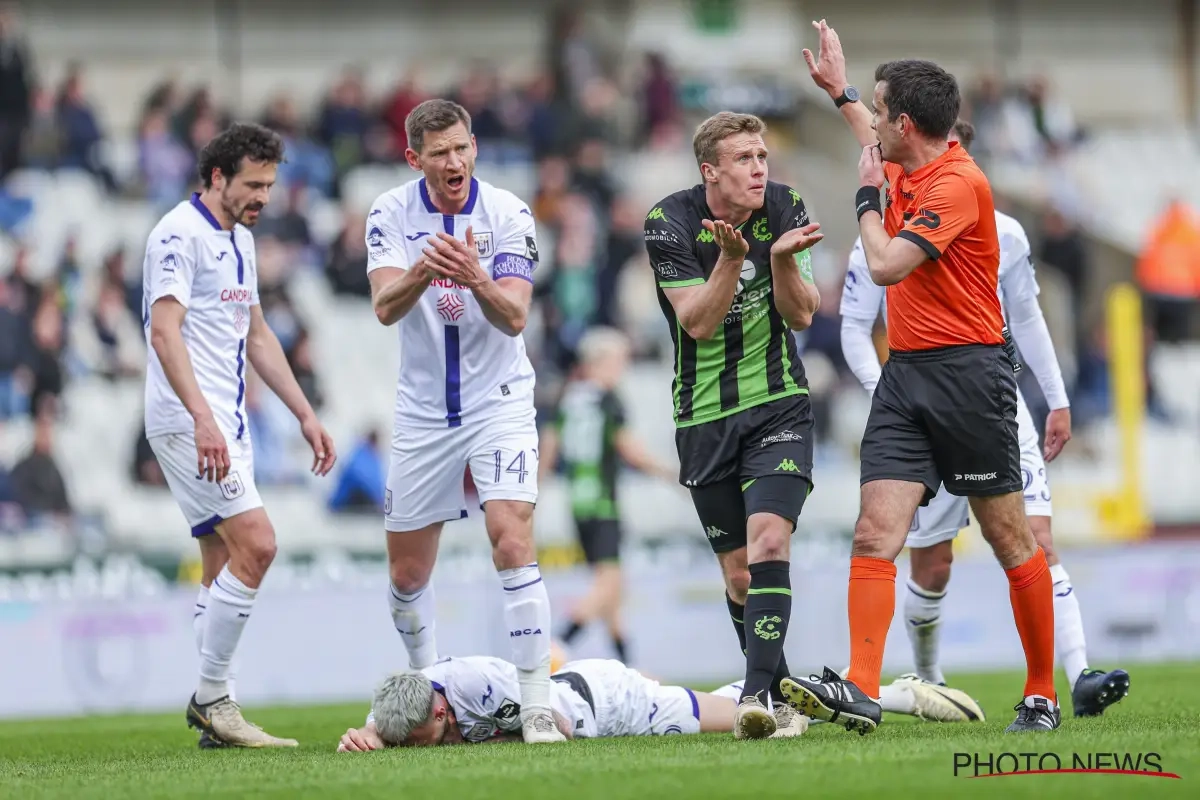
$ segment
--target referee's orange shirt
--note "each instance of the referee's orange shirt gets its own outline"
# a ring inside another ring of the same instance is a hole
[[[898,164],[884,163],[889,186],[884,221],[888,236],[903,238],[919,246],[929,258],[908,276],[886,289],[888,346],[891,351],[915,351],[969,344],[1003,344],[1003,318],[997,290],[1000,253],[993,199],[988,181],[973,159],[955,142],[950,142],[947,152],[907,176]]]

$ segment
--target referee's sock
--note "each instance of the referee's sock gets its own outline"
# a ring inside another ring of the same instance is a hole
[[[856,556],[851,558],[848,594],[848,610],[850,633],[850,667],[847,678],[869,697],[875,699],[880,698],[880,680],[885,642],[895,609],[895,590],[896,568],[894,562],[880,558]]]
[[[790,566],[788,561],[777,560],[749,564],[751,580],[745,611],[744,633],[746,644],[747,670],[742,697],[756,696],[765,702],[765,696],[777,682],[777,674],[783,660],[783,652],[791,608]]]
[[[746,654],[746,634],[745,619],[746,607],[736,602],[727,593],[726,597],[728,611],[739,641],[739,646],[745,657]],[[781,651],[778,666],[770,686],[770,695],[776,703],[787,702],[780,687],[781,680],[790,676],[785,656]]]
[[[1010,598],[1016,624],[1027,661],[1027,679],[1024,693],[1026,697],[1037,695],[1058,702],[1054,684],[1055,628],[1054,593],[1053,582],[1043,549],[1039,546],[1034,555],[1024,563],[1006,571],[1010,584]]]

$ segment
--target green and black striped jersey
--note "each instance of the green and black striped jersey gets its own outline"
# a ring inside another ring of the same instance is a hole
[[[620,461],[616,446],[617,435],[625,427],[625,415],[622,403],[614,392],[604,390],[592,382],[584,380],[570,383],[555,415],[554,425],[559,434],[561,458],[569,485],[572,513],[577,520],[617,519],[616,487]]]
[[[680,324],[663,289],[703,284],[720,258],[720,249],[701,221],[713,218],[702,184],[674,193],[657,204],[646,217],[644,229],[646,246],[656,277],[659,304],[670,326],[675,356],[675,375],[673,383],[674,415],[678,428],[708,422],[784,397],[808,393],[806,378],[793,336],[775,306],[772,290],[770,248],[784,232],[809,224],[806,208],[798,193],[785,185],[768,181],[764,205],[739,227],[749,247],[735,295],[722,325],[711,339],[699,341],[690,337]],[[812,270],[808,250],[797,256],[797,268]]]

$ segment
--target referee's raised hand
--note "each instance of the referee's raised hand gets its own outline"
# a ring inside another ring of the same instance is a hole
[[[812,22],[813,27],[819,32],[819,49],[816,57],[809,49],[804,49],[802,53],[813,81],[822,89],[834,96],[839,95],[848,84],[845,58],[838,35],[823,19],[819,22]]]
[[[701,222],[705,228],[714,234],[715,241],[721,249],[723,255],[732,259],[744,258],[749,250],[749,245],[736,227],[721,220],[710,220],[706,219]]]

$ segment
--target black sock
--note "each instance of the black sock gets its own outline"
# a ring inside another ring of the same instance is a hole
[[[613,635],[611,637],[613,646],[619,661],[627,665],[629,664],[628,660],[626,643],[624,638],[621,636]]]
[[[745,611],[745,632],[747,669],[742,697],[757,696],[762,700],[776,682],[782,659],[791,607],[790,566],[787,561],[771,561],[749,564],[751,580]]]
[[[573,620],[564,628],[560,638],[564,644],[570,644],[571,640],[577,636],[582,629],[582,626],[577,622]]]
[[[746,653],[746,637],[744,620],[745,610],[745,606],[737,603],[727,594],[727,607],[738,638],[740,651],[745,655]]]

